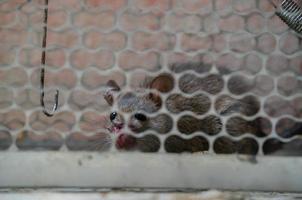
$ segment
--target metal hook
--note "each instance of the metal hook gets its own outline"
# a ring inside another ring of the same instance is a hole
[[[41,68],[40,91],[40,99],[41,105],[43,109],[43,113],[47,116],[49,117],[53,116],[55,111],[57,110],[58,106],[59,91],[57,88],[55,96],[55,102],[54,104],[51,112],[47,111],[45,105],[44,99],[45,91],[44,93],[45,77],[45,72],[46,54],[46,50],[47,32],[47,27],[48,9],[48,0],[45,0],[44,17],[44,28],[43,26],[44,31],[42,47],[43,49],[41,58],[41,62],[42,68]]]
[[[59,91],[60,90],[56,89],[55,99],[55,103],[54,104],[51,112],[47,111],[45,105],[44,98],[45,94],[44,90],[45,70],[43,67],[41,70],[41,84],[40,95],[40,99],[41,105],[43,109],[43,113],[47,116],[49,117],[53,116],[55,111],[56,111],[58,107],[58,103]]]
[[[297,1],[291,0],[278,0],[279,2],[278,6],[273,0],[269,0],[270,3],[273,4],[276,9],[275,14],[286,24],[293,30],[299,34],[302,34],[302,2],[301,0]]]

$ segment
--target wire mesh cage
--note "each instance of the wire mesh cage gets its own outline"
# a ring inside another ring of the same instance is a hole
[[[12,0],[0,2],[0,85],[0,187],[121,187],[199,189],[209,188],[284,191],[302,191],[302,176],[299,170],[301,166],[302,140],[302,97],[301,93],[302,47],[301,35],[289,28],[281,14],[275,14],[276,9],[270,1],[256,0],[90,0],[47,1],[37,0],[25,1]],[[282,180],[287,184],[278,184]],[[41,109],[41,101],[45,107]]]

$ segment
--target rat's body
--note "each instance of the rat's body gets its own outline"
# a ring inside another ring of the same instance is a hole
[[[134,149],[138,149],[142,151],[153,152],[158,150],[160,145],[159,139],[153,135],[146,135],[141,137],[139,133],[151,131],[160,134],[166,134],[172,129],[173,123],[177,123],[178,130],[185,135],[200,131],[207,133],[207,135],[216,135],[221,131],[222,125],[219,115],[228,115],[235,112],[242,113],[256,113],[259,106],[257,101],[252,100],[248,101],[242,101],[229,97],[221,98],[215,102],[215,108],[217,115],[206,115],[202,119],[191,116],[183,116],[177,122],[173,122],[172,118],[168,114],[156,113],[164,104],[171,113],[179,113],[184,110],[192,112],[196,114],[205,114],[209,110],[211,103],[207,95],[203,94],[191,95],[193,98],[185,98],[180,94],[171,94],[165,102],[161,101],[160,93],[166,93],[173,89],[175,85],[173,77],[168,74],[161,74],[156,77],[146,80],[144,83],[146,91],[142,93],[129,92],[123,93],[117,84],[112,80],[108,82],[108,90],[105,95],[105,98],[110,105],[116,104],[115,108],[110,115],[110,123],[108,128],[112,134],[117,135],[116,146],[119,149],[124,149],[129,150]],[[186,152],[207,151],[209,147],[207,140],[199,136],[185,140],[178,136],[180,133],[174,133],[173,136],[169,136],[165,141],[165,150],[169,152]],[[204,82],[198,81],[194,81],[197,77],[188,73],[180,83],[179,87],[187,89],[189,91],[193,88],[197,88],[202,84],[201,92],[204,90],[209,93],[214,92],[220,87],[222,78],[218,75],[212,76],[211,74]],[[226,138],[220,140],[216,146],[217,151],[229,153],[236,152],[240,152],[250,154],[257,152],[257,145],[256,147],[248,141],[243,141],[239,144],[235,144],[230,140]],[[233,126],[244,126],[239,129],[246,129],[252,132],[261,132],[260,124],[249,125],[245,123],[240,123]],[[137,138],[127,134],[125,131],[125,127],[134,134],[137,134]],[[129,115],[128,122],[123,116],[125,113]],[[190,64],[184,64],[183,67],[185,69]]]

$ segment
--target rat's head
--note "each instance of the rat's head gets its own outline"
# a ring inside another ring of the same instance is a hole
[[[154,126],[154,121],[148,115],[157,111],[161,108],[162,102],[160,96],[158,92],[166,92],[169,88],[173,87],[173,79],[168,75],[164,74],[158,76],[151,80],[146,89],[155,89],[151,91],[129,91],[123,92],[116,82],[112,80],[108,81],[107,86],[107,90],[104,96],[105,99],[112,108],[109,118],[110,122],[108,128],[112,134],[118,134],[117,147],[123,148],[124,145],[122,141],[128,139],[125,135],[124,129],[127,127],[134,133],[142,132]],[[128,116],[128,120],[126,120],[126,116]]]

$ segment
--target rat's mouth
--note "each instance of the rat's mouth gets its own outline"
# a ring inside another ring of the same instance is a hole
[[[111,133],[116,134],[121,134],[121,132],[123,128],[123,124],[115,124],[108,128],[108,129]]]
[[[123,131],[123,124],[116,124],[112,126],[107,129],[113,134],[117,134],[117,136],[115,144],[117,149],[122,150],[128,150],[133,149],[136,145],[136,138],[124,132]]]

